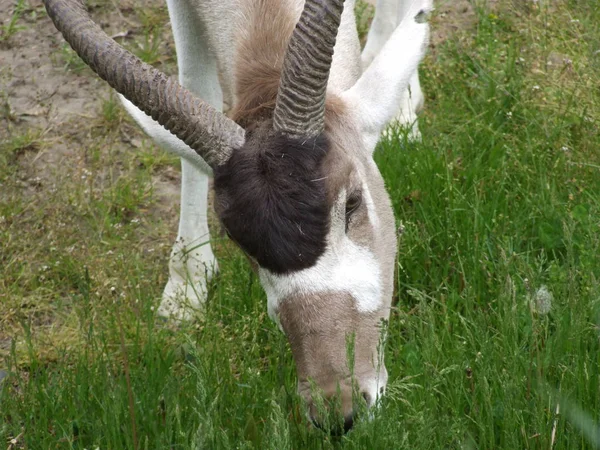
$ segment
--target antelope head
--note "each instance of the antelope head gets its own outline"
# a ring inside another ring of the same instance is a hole
[[[335,41],[343,8],[343,0],[308,0],[287,46],[273,113],[245,125],[245,129],[112,41],[93,23],[78,0],[44,0],[51,18],[70,44],[90,67],[125,97],[197,152],[212,168],[215,179],[215,209],[230,238],[240,246],[254,264],[267,295],[269,313],[287,335],[297,367],[300,394],[305,398],[312,421],[321,422],[311,387],[316,386],[326,398],[337,398],[347,429],[352,425],[357,397],[372,407],[388,381],[381,348],[382,323],[389,317],[397,243],[395,222],[390,200],[372,156],[380,132],[395,113],[395,98],[407,85],[422,56],[428,32],[427,25],[414,20],[419,10],[410,13],[378,56],[353,87],[344,92],[326,92]],[[348,352],[349,343],[353,343],[353,351]]]

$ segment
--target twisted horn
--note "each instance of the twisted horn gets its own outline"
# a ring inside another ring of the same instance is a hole
[[[208,104],[198,98],[171,78],[147,64],[123,48],[105,34],[99,26],[92,21],[80,0],[44,0],[48,14],[65,39],[90,68],[116,90],[122,94],[134,104],[193,149],[213,168],[226,162],[234,149],[241,147],[245,139],[245,132],[241,127]]]
[[[325,96],[337,33],[341,20],[344,0],[306,0],[304,9],[289,42],[284,60],[274,114],[274,129],[292,137],[313,137],[323,132],[324,124]]]

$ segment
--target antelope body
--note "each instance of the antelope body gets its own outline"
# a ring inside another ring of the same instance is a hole
[[[340,393],[346,429],[353,425],[353,382],[371,407],[388,382],[381,351],[381,323],[390,316],[396,246],[396,228],[390,201],[372,155],[380,133],[394,117],[412,127],[417,136],[415,113],[422,101],[417,72],[428,39],[428,26],[418,19],[431,9],[431,0],[378,0],[376,16],[362,57],[355,22],[353,0],[268,0],[167,0],[178,56],[179,82],[187,91],[105,39],[75,0],[45,0],[50,16],[74,48],[94,70],[120,92],[126,109],[157,143],[182,158],[181,214],[177,240],[170,261],[170,275],[159,310],[161,314],[187,320],[191,308],[200,306],[206,296],[206,282],[218,268],[209,243],[207,200],[209,175],[214,175],[216,213],[229,235],[253,261],[267,296],[269,313],[289,338],[297,368],[300,394],[306,399],[310,416],[317,423],[320,419],[311,397],[311,379],[327,398]],[[347,361],[347,341],[351,335],[354,341],[354,361]],[[229,119],[221,113],[224,103],[230,106]],[[354,380],[349,376],[353,364]]]

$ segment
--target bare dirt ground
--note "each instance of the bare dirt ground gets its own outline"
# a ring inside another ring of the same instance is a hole
[[[111,89],[80,62],[64,41],[47,16],[40,0],[28,0],[27,6],[18,23],[18,31],[0,45],[0,96],[2,100],[4,113],[0,118],[0,139],[6,140],[19,134],[34,131],[50,143],[34,154],[23,154],[20,164],[28,179],[41,180],[48,179],[53,171],[48,168],[77,166],[79,160],[85,156],[85,150],[94,145],[91,127],[97,125],[103,102],[112,97]],[[132,2],[124,1],[117,8],[115,2],[98,9],[95,16],[110,36],[126,34],[132,42],[141,26]],[[121,142],[115,143],[125,151],[133,151],[140,146],[143,135],[134,127],[125,124],[120,136]],[[14,13],[15,1],[1,0],[0,5],[0,16],[7,22]],[[162,3],[157,1],[144,2],[150,7],[159,7]],[[165,44],[161,48],[164,54],[170,51],[169,45]],[[167,178],[170,183],[178,183],[170,173]],[[164,194],[172,196],[172,189],[166,188]]]

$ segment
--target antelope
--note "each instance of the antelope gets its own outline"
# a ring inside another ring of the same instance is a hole
[[[126,110],[159,145],[182,158],[181,212],[178,235],[169,264],[170,275],[158,313],[180,320],[190,319],[190,309],[203,305],[207,282],[218,269],[209,241],[207,202],[209,175],[214,176],[215,212],[228,235],[249,258],[267,295],[268,311],[289,339],[297,370],[299,392],[314,423],[322,422],[312,391],[315,385],[326,399],[336,399],[347,431],[352,426],[356,408],[352,390],[356,387],[370,408],[384,392],[388,377],[380,344],[382,325],[390,315],[397,242],[395,221],[390,199],[372,155],[383,128],[395,118],[413,127],[413,136],[418,137],[415,114],[423,101],[416,70],[427,48],[429,28],[424,18],[432,8],[431,0],[378,0],[376,16],[362,56],[355,23],[353,0],[167,0],[178,58],[179,82],[144,63],[113,41],[92,21],[79,0],[44,0],[50,17],[72,47],[91,68],[121,94]],[[347,361],[348,336],[354,339],[354,361]],[[222,113],[224,101],[231,107],[228,116]]]

